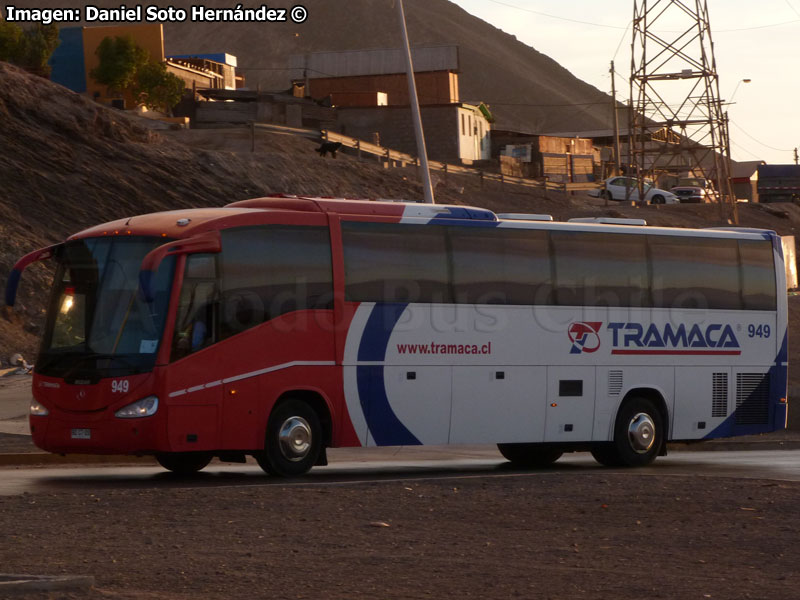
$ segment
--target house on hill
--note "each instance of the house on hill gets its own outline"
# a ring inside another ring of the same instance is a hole
[[[167,70],[183,80],[188,90],[209,89],[236,89],[244,84],[244,79],[236,74],[236,57],[225,53],[184,55],[172,57],[165,56],[162,23],[149,24],[121,25],[92,27],[67,27],[59,30],[60,44],[50,59],[52,81],[76,92],[86,94],[98,102],[120,108],[135,108],[136,102],[129,90],[121,93],[112,91],[92,78],[89,73],[100,63],[96,51],[100,44],[105,38],[130,37],[147,52],[151,61],[166,64]]]
[[[410,109],[405,60],[400,49],[375,49],[337,52],[324,52],[291,56],[289,64],[294,85],[303,88],[306,96],[336,108],[339,133],[416,155],[416,143]],[[419,101],[429,157],[435,160],[470,164],[491,158],[491,116],[485,106],[461,101],[458,86],[458,48],[454,46],[414,47],[412,54]]]

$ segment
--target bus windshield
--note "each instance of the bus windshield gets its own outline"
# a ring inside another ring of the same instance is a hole
[[[140,267],[143,259],[150,251],[169,240],[158,238],[128,236],[124,237],[92,238],[66,242],[56,253],[57,266],[41,350],[35,370],[42,375],[93,380],[103,377],[117,377],[152,370],[165,324],[174,269],[174,257],[169,257],[161,263],[154,282],[155,300],[148,304],[138,292]]]

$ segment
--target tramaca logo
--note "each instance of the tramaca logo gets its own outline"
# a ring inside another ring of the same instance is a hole
[[[602,322],[576,322],[571,324],[568,330],[568,334],[569,338],[572,343],[571,354],[592,353],[598,350],[600,346],[600,342],[599,331],[602,326]]]

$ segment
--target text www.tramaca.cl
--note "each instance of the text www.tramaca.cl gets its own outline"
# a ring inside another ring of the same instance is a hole
[[[460,355],[479,354],[486,355],[492,353],[492,342],[481,345],[473,344],[440,344],[436,343],[424,344],[397,344],[397,350],[399,354],[422,354],[445,355]]]

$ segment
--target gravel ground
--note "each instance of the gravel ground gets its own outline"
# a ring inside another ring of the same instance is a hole
[[[418,481],[318,486],[282,486],[141,490],[31,495],[0,498],[0,527],[4,533],[2,571],[95,576],[97,588],[88,595],[30,595],[25,598],[219,599],[286,598],[582,598],[627,600],[645,598],[795,598],[798,580],[799,483],[695,477],[622,474],[538,473],[441,481]]]

